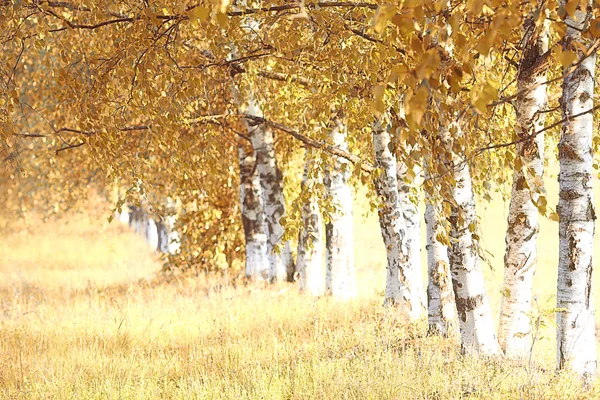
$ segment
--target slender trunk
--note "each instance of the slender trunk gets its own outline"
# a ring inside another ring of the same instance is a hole
[[[427,289],[428,307],[428,316],[429,334],[437,334],[445,337],[456,331],[456,308],[452,286],[452,279],[450,273],[450,266],[448,254],[448,246],[441,242],[439,236],[443,234],[443,227],[439,218],[439,209],[432,203],[433,199],[427,197],[425,216],[427,243],[426,247],[428,263],[428,285]]]
[[[385,297],[385,304],[394,305],[399,305],[412,320],[420,317],[424,310],[424,305],[418,294],[420,289],[414,284],[410,271],[406,271],[406,266],[409,261],[409,253],[407,239],[407,231],[403,216],[401,205],[399,201],[396,158],[389,149],[390,141],[389,126],[383,127],[379,121],[375,126],[373,132],[373,142],[375,153],[375,164],[378,169],[379,175],[375,180],[375,187],[381,203],[379,210],[379,218],[382,235],[387,251],[387,267]]]
[[[128,222],[128,226],[133,229],[135,228],[135,206],[128,206],[128,215],[129,213]]]
[[[453,168],[455,184],[452,191],[451,232],[450,236],[451,242],[449,254],[450,265],[461,336],[461,348],[463,353],[472,354],[496,354],[499,350],[498,342],[495,334],[493,321],[478,253],[478,244],[474,237],[477,223],[474,196],[468,162],[454,154],[453,159]]]
[[[307,148],[305,156],[305,164],[302,182],[302,191],[309,196],[302,208],[302,226],[299,233],[297,263],[297,269],[300,291],[304,291],[315,296],[322,296],[325,290],[324,285],[323,263],[322,240],[322,220],[316,196],[310,192],[314,182],[320,180],[319,176],[315,177],[311,177],[312,159],[311,151]]]
[[[147,224],[146,239],[151,248],[156,249],[158,244],[158,233],[157,226],[153,218],[148,218]]]
[[[171,215],[166,218],[166,223],[168,235],[167,244],[168,242],[168,251],[170,254],[174,254],[178,252],[181,246],[181,242],[180,238],[179,233],[175,228],[177,217],[176,215]]]
[[[132,215],[134,232],[139,235],[145,235],[144,218],[144,214],[141,209],[140,207],[136,206],[133,207]]]
[[[564,310],[557,313],[557,361],[560,369],[570,368],[581,375],[588,376],[595,372],[597,362],[593,295],[592,290],[593,252],[593,241],[596,217],[593,200],[593,153],[592,149],[593,127],[593,114],[589,113],[569,120],[570,116],[590,110],[593,106],[594,86],[594,73],[596,57],[594,53],[583,60],[575,70],[564,78],[562,102],[563,118],[567,120],[562,127],[561,138],[558,146],[560,167],[559,180],[559,201],[557,210],[559,215],[559,258],[557,288],[557,307]],[[584,56],[578,44],[589,45],[589,41],[582,38],[580,33],[590,15],[578,9],[573,17],[566,17],[567,31],[565,48],[577,52],[579,60]]]
[[[415,295],[419,297],[419,301],[424,305],[426,300],[422,274],[421,248],[420,215],[418,203],[418,189],[415,194],[414,187],[418,188],[418,184],[417,177],[412,178],[407,166],[404,162],[397,161],[397,177],[399,201],[406,228],[406,239],[408,255],[404,268],[407,272],[413,285],[415,291]]]
[[[544,134],[538,132],[544,127],[546,102],[546,64],[544,55],[548,49],[548,27],[546,23],[541,33],[536,30],[535,22],[531,18],[526,20],[524,27],[525,33],[523,55],[520,63],[517,83],[518,91],[522,93],[517,99],[515,106],[517,117],[516,131],[519,138],[533,137],[533,139],[517,144],[520,165],[514,169],[512,191],[508,219],[508,228],[506,234],[506,248],[504,260],[505,267],[504,284],[499,327],[499,340],[502,350],[509,356],[523,356],[531,350],[531,323],[529,313],[531,308],[533,279],[537,261],[537,234],[539,229],[537,201],[539,197],[535,182],[543,177]]]
[[[325,181],[329,197],[332,203],[336,205],[336,212],[330,215],[330,219],[326,227],[326,289],[332,296],[344,299],[355,297],[357,293],[355,277],[354,254],[354,237],[352,191],[349,184],[350,172],[350,166],[347,160],[337,157],[331,168],[327,168]],[[349,149],[346,139],[347,133],[346,128],[340,119],[336,119],[331,135],[333,145],[345,150]]]
[[[157,251],[160,253],[168,253],[168,232],[167,227],[162,219],[156,222],[158,236],[157,245]]]
[[[269,267],[269,260],[267,246],[267,231],[260,182],[256,166],[256,159],[253,152],[247,152],[243,144],[239,144],[239,151],[240,175],[240,198],[246,250],[246,262],[245,275],[253,280],[264,279],[268,279]]]
[[[120,212],[117,211],[117,216],[119,220],[122,224],[130,224],[130,215],[129,210],[124,205]]]
[[[143,237],[146,241],[148,240],[148,236],[149,220],[148,216],[140,207],[139,211],[140,215],[139,230],[138,234]]]
[[[283,176],[277,164],[275,153],[273,133],[265,124],[258,124],[246,119],[246,124],[256,156],[257,169],[259,174],[264,204],[268,235],[269,273],[269,280],[292,281],[295,270],[294,262],[289,241],[283,243],[284,228],[280,221],[285,215],[285,200],[283,192]],[[242,107],[242,111],[255,116],[262,116],[262,112],[253,97],[249,96],[248,100]]]

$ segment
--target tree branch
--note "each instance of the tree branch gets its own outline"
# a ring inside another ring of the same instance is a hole
[[[597,51],[600,46],[600,37],[594,41],[594,42],[578,61],[574,64],[568,68],[564,74],[555,78],[545,81],[546,82],[537,83],[522,90],[510,96],[505,97],[493,102],[488,105],[488,107],[493,107],[504,103],[509,102],[515,99],[523,94],[528,93],[534,90],[543,85],[546,85],[563,79],[575,71],[581,63]]]
[[[253,8],[248,8],[243,10],[226,12],[228,16],[241,16],[258,13],[259,12],[275,12],[302,8],[307,9],[330,8],[366,8],[376,10],[379,6],[373,3],[359,2],[318,2],[313,4],[307,4],[295,3],[269,7]]]
[[[345,159],[355,164],[359,164],[362,170],[368,173],[370,173],[375,170],[375,167],[369,163],[364,161],[359,157],[351,153],[334,146],[307,137],[281,124],[267,120],[265,118],[247,114],[240,114],[240,116],[260,124],[264,124],[288,134],[307,145],[319,149],[328,153]]]
[[[552,124],[547,126],[531,135],[528,135],[511,142],[494,144],[489,146],[483,147],[478,149],[474,151],[475,156],[479,155],[488,150],[503,148],[507,147],[528,141],[534,138],[538,135],[544,132],[554,128],[568,121],[575,119],[579,117],[593,112],[600,109],[600,105],[596,105],[596,106],[590,109],[574,115],[565,118]]]
[[[76,144],[70,145],[65,146],[60,148],[55,151],[56,156],[57,155],[61,152],[67,150],[80,147],[86,144],[88,142],[83,141],[81,142]]]

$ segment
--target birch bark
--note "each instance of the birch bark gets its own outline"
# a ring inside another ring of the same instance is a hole
[[[325,292],[323,264],[322,219],[316,196],[308,192],[308,199],[304,204],[302,208],[302,226],[299,233],[297,263],[297,271],[300,291],[308,293],[314,296],[322,296]],[[312,155],[310,150],[306,148],[304,170],[302,182],[302,192],[310,191],[313,186],[311,181],[319,180],[319,176],[315,177],[311,176],[311,170],[313,166]]]
[[[169,236],[166,224],[164,222],[162,219],[156,221],[158,235],[157,246],[157,251],[160,253],[168,253],[169,251],[168,246]]]
[[[559,180],[559,201],[557,209],[559,216],[559,258],[557,288],[557,307],[565,311],[557,313],[557,361],[560,369],[571,369],[585,377],[595,373],[597,363],[594,309],[592,286],[593,256],[593,241],[595,229],[595,212],[592,183],[593,161],[592,141],[593,135],[593,114],[589,113],[569,120],[570,116],[590,110],[593,106],[594,86],[594,75],[596,55],[592,54],[581,62],[574,71],[564,78],[562,99],[563,117],[566,121],[562,127],[560,142],[558,146],[560,167]],[[584,56],[578,44],[588,47],[589,41],[582,38],[581,33],[590,15],[578,8],[574,16],[566,18],[567,30],[565,48],[577,52],[579,59]]]
[[[539,229],[539,213],[535,203],[539,198],[539,194],[536,190],[537,181],[543,176],[544,160],[544,134],[538,132],[544,128],[546,101],[546,86],[544,82],[547,80],[545,54],[548,49],[548,23],[543,25],[541,32],[537,30],[533,18],[528,18],[524,25],[523,55],[519,67],[517,82],[517,90],[522,93],[516,100],[515,107],[517,118],[516,129],[518,138],[534,137],[530,140],[517,144],[517,150],[521,166],[515,165],[508,219],[508,228],[506,233],[505,270],[499,329],[499,340],[502,350],[509,356],[523,356],[531,350],[531,325],[529,313],[531,308],[533,279],[537,261],[537,236]]]
[[[267,248],[269,260],[268,278],[270,282],[278,281],[293,281],[295,266],[289,241],[283,242],[284,228],[280,221],[285,215],[285,200],[283,192],[283,176],[277,164],[275,153],[273,133],[266,125],[249,119],[245,119],[245,124],[253,147],[262,194],[267,231]],[[237,102],[239,111],[252,116],[263,117],[261,108],[251,92],[246,96],[242,96],[236,85],[232,83],[232,91]]]
[[[476,231],[477,222],[474,196],[468,162],[453,152],[452,165],[455,184],[452,191],[452,209],[450,219],[451,225],[449,257],[454,292],[459,322],[462,352],[468,354],[498,354],[499,346],[496,336],[491,312],[478,253],[477,243],[473,235]],[[461,136],[459,131],[455,136]]]
[[[389,147],[390,141],[389,126],[384,126],[382,122],[376,122],[373,132],[373,142],[375,153],[375,163],[379,174],[375,180],[375,188],[380,199],[379,218],[383,240],[387,250],[387,272],[386,276],[385,305],[398,305],[407,316],[412,319],[418,319],[422,314],[425,307],[419,295],[419,289],[412,280],[411,272],[406,270],[406,266],[409,261],[409,253],[407,239],[407,230],[404,220],[401,206],[399,202],[396,159]]]
[[[269,273],[269,261],[267,245],[267,230],[261,190],[256,164],[256,159],[253,151],[247,152],[243,144],[238,146],[240,169],[240,199],[242,215],[242,221],[245,237],[246,255],[245,276],[255,281],[261,279],[268,279]]]
[[[335,297],[346,299],[357,296],[354,266],[354,241],[352,191],[349,184],[350,170],[349,162],[344,159],[337,157],[334,162],[332,167],[327,170],[325,182],[330,199],[338,208],[337,212],[330,216],[330,220],[326,226],[326,291]],[[334,146],[344,150],[348,149],[346,138],[346,128],[340,119],[336,119],[334,128],[331,133],[332,142]]]
[[[397,160],[398,199],[406,228],[406,239],[408,255],[404,268],[407,272],[413,285],[416,295],[421,303],[425,305],[426,297],[423,282],[422,272],[421,249],[421,234],[420,215],[418,203],[413,202],[414,188],[418,186],[417,177],[411,178],[413,174],[409,174],[408,166],[403,162]],[[418,192],[415,200],[418,200]]]
[[[439,211],[429,196],[427,195],[425,217],[427,242],[426,246],[428,265],[428,285],[427,289],[428,307],[428,334],[437,334],[446,337],[456,330],[456,307],[452,285],[452,279],[450,273],[450,264],[448,254],[448,247],[438,239],[438,235],[443,234],[443,227],[439,218]]]
[[[286,213],[283,189],[283,175],[278,167],[275,153],[273,133],[266,125],[246,118],[245,123],[254,151],[261,186],[267,231],[267,248],[269,260],[269,267],[268,278],[270,282],[279,281],[293,281],[295,270],[295,265],[289,241],[283,242],[284,228],[280,221]],[[237,103],[240,113],[245,113],[252,116],[263,117],[263,112],[251,87],[244,96],[232,81],[232,88],[233,96]],[[248,15],[244,20],[242,27],[246,32],[250,39],[255,39],[260,31],[260,23]],[[236,50],[233,46],[232,55],[236,55]],[[239,5],[245,5],[247,1],[242,1]]]

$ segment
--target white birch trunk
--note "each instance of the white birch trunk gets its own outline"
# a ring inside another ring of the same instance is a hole
[[[428,265],[428,285],[427,289],[428,307],[428,333],[439,335],[446,337],[456,331],[456,308],[452,286],[452,279],[450,273],[450,265],[448,253],[448,247],[438,239],[438,235],[443,234],[443,227],[439,218],[439,211],[436,206],[432,203],[432,199],[427,197],[425,216],[427,242],[426,246]]]
[[[299,233],[297,262],[296,265],[300,291],[308,293],[314,296],[322,296],[325,291],[324,281],[322,239],[322,219],[316,196],[313,194],[309,194],[309,198],[303,206],[302,211],[302,226]],[[302,182],[302,191],[305,192],[311,190],[311,180],[319,180],[319,177],[311,178],[312,158],[311,151],[307,149],[305,155],[305,164]]]
[[[137,206],[133,206],[132,209],[132,219],[134,232],[139,235],[144,235],[145,233],[144,220],[144,214],[141,209],[141,208]]]
[[[399,201],[407,232],[406,239],[408,254],[407,262],[404,267],[408,274],[415,290],[415,295],[419,297],[421,303],[425,304],[426,298],[422,274],[421,247],[421,234],[420,215],[418,203],[413,202],[412,200],[418,201],[418,185],[417,177],[411,182],[409,182],[408,171],[407,165],[403,162],[397,160],[397,177]],[[416,193],[413,193],[415,186],[417,189]],[[416,194],[416,198],[412,197]]]
[[[466,354],[498,354],[499,346],[496,336],[493,321],[477,248],[478,244],[473,237],[477,224],[474,195],[468,163],[454,154],[453,163],[455,185],[452,191],[451,227],[449,257],[461,338],[461,351]]]
[[[396,158],[389,149],[390,140],[389,127],[384,127],[379,122],[375,124],[373,132],[373,142],[375,153],[375,164],[380,175],[375,179],[375,187],[381,203],[379,210],[379,218],[382,235],[387,252],[387,267],[385,297],[385,305],[398,305],[409,318],[416,319],[422,315],[425,307],[419,295],[419,289],[412,280],[411,272],[406,270],[406,266],[409,261],[409,253],[407,239],[407,231],[399,199],[398,190]]]
[[[148,218],[146,236],[146,240],[152,249],[156,249],[158,245],[158,233],[157,226],[153,218]]]
[[[510,203],[506,236],[505,267],[504,283],[499,328],[499,340],[501,348],[507,356],[523,356],[531,351],[531,323],[529,314],[531,310],[533,279],[537,261],[537,235],[539,230],[538,209],[534,203],[539,199],[535,181],[543,176],[544,137],[543,133],[537,133],[545,127],[546,87],[544,83],[547,79],[544,56],[548,48],[548,23],[544,27],[540,33],[536,28],[534,22],[530,17],[525,23],[524,48],[517,81],[518,92],[524,91],[517,99],[515,106],[517,117],[516,131],[519,139],[535,135],[533,139],[516,145],[523,168],[514,168],[511,199]]]
[[[560,369],[571,369],[584,376],[590,376],[596,371],[597,359],[596,349],[594,308],[592,288],[593,254],[593,241],[596,217],[593,199],[593,152],[592,148],[593,128],[593,114],[589,113],[569,120],[569,117],[589,110],[593,107],[595,58],[595,54],[585,59],[571,74],[564,77],[562,102],[563,118],[568,120],[563,123],[560,142],[558,147],[560,167],[559,180],[559,201],[557,210],[559,214],[559,257],[557,291],[557,307],[565,310],[557,313],[557,361]],[[566,48],[576,50],[575,43],[589,45],[589,40],[582,39],[580,31],[590,16],[578,9],[573,17],[566,17],[567,27]],[[582,51],[578,49],[578,57],[582,58]]]
[[[120,213],[117,210],[117,216],[119,220],[122,224],[129,224],[130,214],[130,213],[127,206],[123,206]]]
[[[169,253],[168,246],[169,242],[168,236],[168,232],[167,227],[162,219],[156,222],[158,236],[157,239],[157,251],[160,253]]]
[[[349,184],[350,172],[350,166],[348,160],[336,157],[332,166],[326,172],[325,182],[330,200],[337,208],[337,212],[331,215],[326,228],[326,291],[336,298],[347,299],[355,297],[357,293],[355,276],[354,255],[354,237],[352,191]],[[333,145],[344,150],[348,149],[346,138],[347,133],[345,125],[337,118],[331,136]]]
[[[166,218],[166,223],[168,234],[168,252],[171,254],[176,254],[179,250],[181,246],[180,235],[179,237],[179,232],[175,230],[175,225],[177,218],[175,215],[171,215]]]
[[[240,199],[245,240],[246,252],[246,260],[245,275],[253,280],[268,279],[269,271],[269,261],[267,245],[267,230],[264,211],[262,194],[256,164],[256,159],[253,152],[247,152],[241,143],[239,149],[240,177]]]
[[[267,245],[269,260],[269,281],[293,281],[295,272],[295,265],[289,241],[283,242],[284,228],[280,221],[285,215],[285,200],[283,190],[282,173],[278,167],[275,153],[273,133],[265,124],[256,123],[252,120],[246,119],[245,124],[253,146],[262,192],[268,238]],[[232,90],[233,96],[237,103],[240,113],[246,113],[253,116],[263,117],[262,110],[252,91],[243,96],[236,85],[232,81]],[[260,29],[260,23],[248,15],[244,20],[242,26],[251,40],[256,38]],[[237,53],[235,46],[232,47],[232,56]],[[244,6],[247,1],[242,1],[239,5]]]
[[[140,215],[139,230],[138,234],[144,238],[144,240],[148,241],[149,219],[148,215],[140,208],[139,211]]]
[[[245,120],[256,156],[257,165],[262,191],[268,235],[269,269],[269,281],[292,281],[295,270],[294,262],[289,241],[283,243],[284,228],[280,221],[285,215],[285,201],[282,182],[283,178],[275,156],[274,140],[272,131],[262,124],[249,120]],[[250,95],[246,102],[241,107],[241,111],[254,116],[262,117],[262,112],[254,98]]]

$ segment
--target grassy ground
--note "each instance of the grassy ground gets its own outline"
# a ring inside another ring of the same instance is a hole
[[[160,284],[151,275],[160,267],[143,242],[117,223],[110,224],[81,220],[37,226],[34,230],[0,235],[0,398],[148,399],[153,398],[326,399],[411,399],[600,398],[599,385],[584,393],[576,378],[554,374],[554,327],[548,318],[548,327],[540,330],[532,359],[521,363],[460,357],[456,342],[424,337],[425,323],[413,326],[381,307],[385,256],[375,216],[363,217],[361,202],[357,202],[356,255],[360,296],[356,301],[342,303],[329,299],[314,300],[297,294],[292,285],[261,290],[244,287],[234,288],[218,281],[206,282],[188,278]],[[485,268],[495,316],[499,309],[506,212],[508,206],[497,200],[486,210],[481,209],[485,246],[493,255],[494,271]],[[557,223],[543,221],[540,241],[541,257],[534,290],[541,310],[554,307],[557,249]],[[556,185],[549,181],[549,204],[556,204]]]

